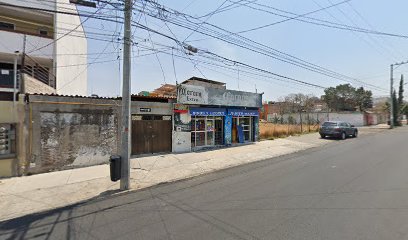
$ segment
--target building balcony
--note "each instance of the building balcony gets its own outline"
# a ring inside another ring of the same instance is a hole
[[[51,10],[55,10],[56,7],[56,3],[52,1],[35,0],[27,1],[6,0],[5,0],[0,0],[0,3],[4,3],[9,4],[16,5],[20,6],[37,8],[41,7],[42,9]],[[19,11],[23,11],[22,9],[18,9]]]
[[[15,51],[20,51],[18,52],[23,53],[24,47],[24,36],[26,36],[25,49],[25,53],[30,55],[32,57],[46,59],[53,59],[54,53],[54,43],[52,38],[42,36],[38,36],[26,33],[21,32],[13,31],[0,30],[0,37],[2,44],[0,44],[0,55],[9,55],[13,54],[14,56]]]

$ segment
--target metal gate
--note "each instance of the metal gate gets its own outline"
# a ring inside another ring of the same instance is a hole
[[[171,152],[172,146],[172,139],[171,135],[172,127],[171,116],[132,116],[132,155],[135,155],[151,153],[158,153]]]

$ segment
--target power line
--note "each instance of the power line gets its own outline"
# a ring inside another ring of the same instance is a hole
[[[283,20],[278,21],[268,24],[253,28],[237,32],[238,34],[240,33],[244,33],[252,31],[255,31],[264,28],[272,26],[296,19],[310,15],[318,12],[326,10],[333,7],[337,7],[337,6],[345,3],[350,1],[352,0],[346,0],[341,2],[333,4],[333,2],[331,5],[324,7],[320,7],[322,8],[313,11],[302,14],[292,17],[287,18]]]
[[[258,0],[247,1],[249,0],[239,0],[238,2],[234,2],[229,5],[222,8],[221,8],[213,13],[209,13],[205,15],[198,17],[199,18],[203,18],[211,14],[216,14],[227,11],[240,7],[242,7],[244,5],[247,5],[257,1]],[[242,5],[240,4],[237,3],[241,3],[242,2],[247,2],[243,4]]]
[[[224,57],[206,50],[199,50],[198,53],[202,52],[210,55],[215,57],[217,58],[212,58],[208,56],[204,55],[200,55],[201,57],[205,57],[205,58],[214,60],[219,59],[224,65],[226,61],[232,63],[230,64],[238,64],[244,67],[257,71],[265,73],[281,78],[283,78],[279,80],[285,79],[286,82],[293,82],[299,84],[306,85],[319,88],[321,89],[325,89],[325,87],[320,85],[314,84],[304,81],[289,77],[279,74],[263,69],[244,63]],[[173,55],[175,56],[185,58],[190,60],[193,61],[188,55],[184,57],[183,57],[179,55]],[[170,54],[170,53],[159,51],[157,52],[161,53]],[[194,60],[198,62],[205,63],[205,62],[198,60]],[[196,67],[197,63],[193,63]],[[206,64],[210,64],[212,63],[208,63]],[[199,69],[198,70],[202,73]]]
[[[348,5],[359,18],[363,20],[371,30],[376,31],[376,28],[371,24],[370,23],[358,10],[354,7],[353,6],[349,1],[348,4]],[[384,37],[385,36],[380,36],[380,38],[384,44],[384,45],[389,46],[389,48],[393,50],[396,54],[397,51],[389,42],[388,43]],[[395,56],[394,53],[393,55]]]
[[[200,28],[202,24],[206,23],[215,13],[218,10],[229,0],[225,0],[222,4],[217,7],[217,9],[210,13],[202,23],[198,25],[196,29],[191,32],[183,41],[184,42],[191,36]]]
[[[172,37],[166,35],[155,31],[158,34],[169,39],[171,39],[175,41],[179,44],[181,43],[176,39]],[[149,28],[140,24],[133,24],[141,29],[150,30],[148,29],[153,30]],[[107,19],[98,17],[94,17],[94,18],[108,21],[118,22],[116,19],[116,21],[111,19]],[[216,26],[211,24],[205,23],[206,25],[213,26],[218,29],[222,29]],[[180,24],[181,26],[185,27],[187,26],[184,26]],[[291,55],[289,55],[286,54],[287,57]],[[253,41],[249,39],[247,39],[250,41]],[[280,51],[276,50],[274,50],[278,52]],[[279,52],[282,54],[285,54],[281,52]],[[297,58],[292,56],[290,56],[294,58]],[[201,34],[205,34],[207,33],[203,33]],[[184,16],[186,15],[184,14],[183,14]],[[258,53],[260,53],[259,50]],[[302,60],[302,61],[306,62],[303,60]],[[191,17],[190,15],[189,17]],[[161,20],[163,20],[162,18]],[[172,24],[174,24],[173,22]],[[176,23],[175,25],[177,25]],[[225,31],[227,31],[226,29]],[[233,43],[232,41],[231,43]],[[260,45],[262,45],[261,43]]]
[[[408,35],[405,35],[385,32],[375,31],[367,29],[362,28],[358,28],[348,25],[341,24],[328,21],[316,18],[309,17],[305,16],[301,17],[292,19],[294,20],[305,23],[337,29],[351,31],[366,33],[377,35],[381,35],[390,37],[407,38],[408,38]],[[271,14],[277,16],[285,18],[291,18],[293,17],[289,16],[270,11],[265,9],[257,8],[249,5],[245,5],[246,7],[259,11]],[[274,11],[282,12],[288,14],[294,15],[295,16],[299,16],[299,14],[283,10],[266,5],[257,3],[253,3],[253,5],[255,5],[266,8],[276,10]],[[304,20],[307,19],[309,20]]]
[[[54,41],[47,44],[39,48],[32,50],[31,52],[37,51],[46,47],[50,46],[50,45],[55,43],[61,39],[68,35],[74,31],[75,31],[86,22],[91,18],[89,17],[85,18],[87,19],[81,21],[76,27],[65,33],[54,40]],[[92,14],[90,15],[92,16],[96,14],[104,8],[107,4],[104,5],[99,8]]]
[[[163,77],[163,80],[166,85],[166,79],[163,67],[159,58],[157,54],[157,51],[155,55],[156,57],[156,59],[159,64]],[[150,41],[151,44],[153,49],[155,48],[154,44],[151,37],[150,31],[148,29],[148,34]],[[144,19],[147,26],[147,22],[146,15],[144,15]]]
[[[232,33],[215,25],[206,23],[206,24],[231,34],[244,40],[236,40],[222,38],[223,34],[218,33],[218,35],[214,34],[213,31],[209,33],[202,30],[198,30],[199,33],[209,36],[246,49],[287,63],[318,73],[334,78],[339,79],[345,81],[351,81],[346,79],[350,79],[366,86],[370,86],[377,89],[382,89],[374,85],[365,83],[364,83],[356,79],[348,77],[344,75],[323,68],[319,66],[300,59],[291,55],[282,52],[260,43],[254,41],[237,34]],[[167,21],[177,26],[183,27],[192,30],[196,29],[188,25],[178,22],[173,19],[163,17],[163,14],[159,14],[147,13],[151,17],[157,18],[163,21]],[[172,12],[160,5],[156,7],[161,11],[165,11],[172,14]],[[258,47],[251,45],[248,46],[247,43],[241,41],[248,41],[258,45]],[[195,18],[188,15],[179,13],[175,14],[173,15],[181,15],[186,18],[188,17]],[[270,49],[276,53],[271,52],[264,48]]]
[[[390,56],[386,56],[383,52],[376,48],[377,47],[373,44],[376,44],[381,47],[373,36],[367,33],[364,33],[368,38],[372,40],[372,42],[371,42],[367,40],[356,32],[350,32],[352,33],[358,38],[362,41],[369,45],[369,46],[381,55],[385,56],[383,57],[388,57]],[[354,27],[359,28],[358,24],[349,17],[341,8],[337,7],[336,8]],[[345,23],[328,11],[326,11],[332,18],[341,23]],[[320,5],[317,1],[313,0],[316,5],[320,6]],[[330,0],[326,0],[330,3],[332,3],[332,1]],[[393,59],[392,57],[389,59]],[[388,53],[387,50],[386,53]]]

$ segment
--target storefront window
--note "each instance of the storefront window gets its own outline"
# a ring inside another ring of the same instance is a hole
[[[239,142],[239,137],[238,126],[241,126],[242,128],[244,140],[245,142],[252,141],[252,131],[253,133],[252,126],[252,118],[254,117],[246,116],[241,116],[243,117],[238,116],[237,117],[233,117],[233,132],[232,141],[235,143]]]
[[[223,145],[223,117],[205,116],[193,116],[191,124],[192,128],[191,139],[192,147],[209,146],[216,145]]]
[[[224,144],[224,140],[223,127],[224,129],[223,121],[223,117],[215,117],[215,124],[214,122],[215,128],[215,145],[220,145]]]

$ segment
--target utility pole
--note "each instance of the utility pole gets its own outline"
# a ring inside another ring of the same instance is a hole
[[[25,70],[25,59],[26,53],[25,55],[26,47],[26,43],[27,39],[26,34],[24,34],[23,43],[23,47],[21,68],[21,73],[25,73],[24,72]],[[25,84],[24,78],[23,74],[21,74],[20,80],[19,87],[21,93],[25,94],[26,89]]]
[[[19,51],[15,51],[14,61],[13,72],[13,99],[14,109],[15,107],[15,103],[17,99],[17,81],[18,76],[17,71],[18,58],[20,53]]]
[[[123,69],[122,99],[122,114],[121,137],[121,169],[120,190],[128,190],[130,183],[130,136],[131,128],[130,130],[131,98],[131,26],[132,4],[132,0],[125,0],[124,19],[124,36]]]
[[[390,129],[394,128],[394,106],[393,97],[393,69],[394,65],[392,63],[390,66]]]
[[[124,17],[124,37],[123,60],[123,68],[122,101],[121,142],[121,147],[120,151],[121,155],[121,169],[120,190],[128,190],[130,183],[130,137],[131,127],[130,123],[131,107],[131,27],[132,5],[132,0],[125,0]],[[70,0],[70,4],[71,3],[88,7],[96,7],[96,4],[85,0]],[[194,51],[197,52],[197,49]]]

